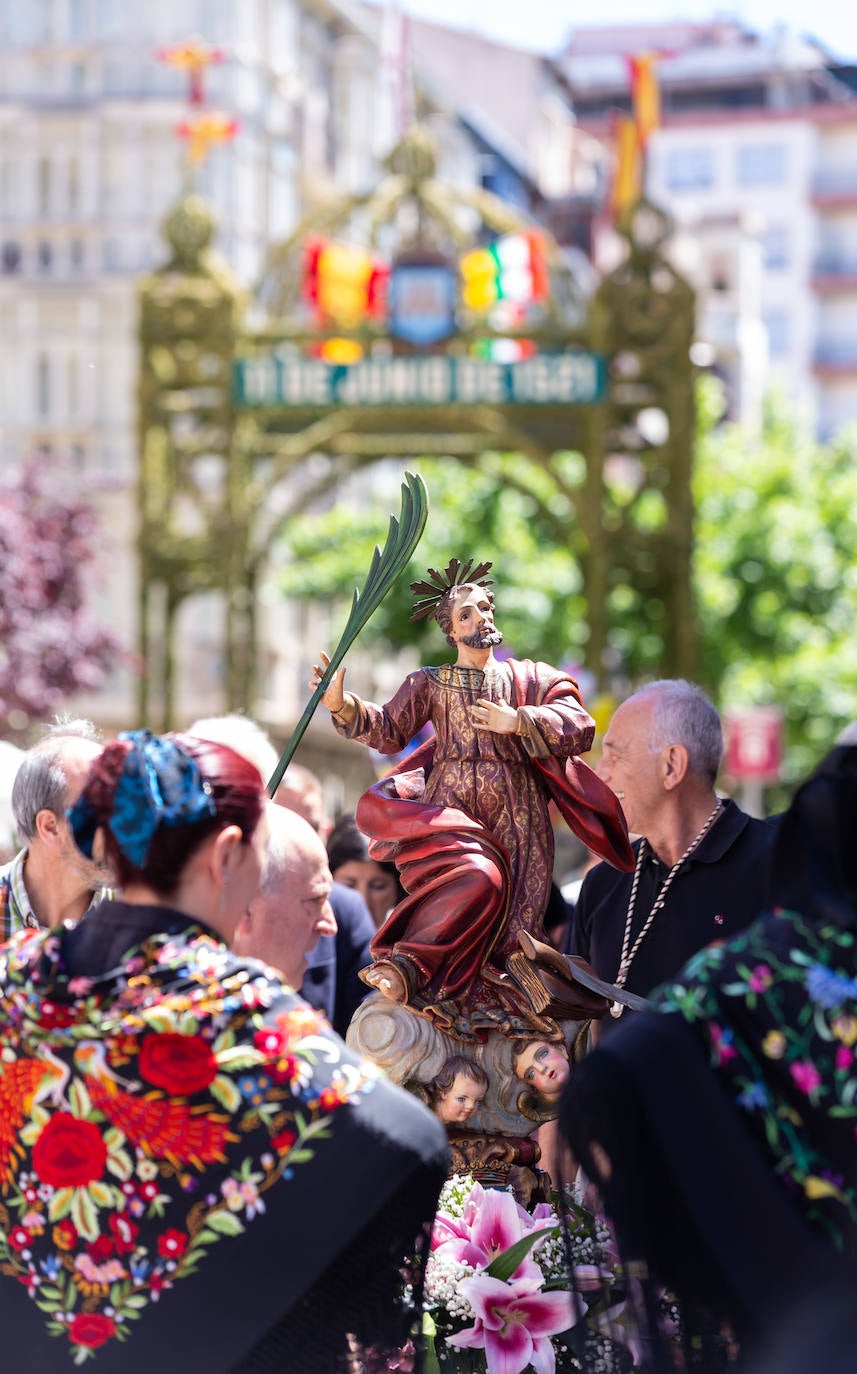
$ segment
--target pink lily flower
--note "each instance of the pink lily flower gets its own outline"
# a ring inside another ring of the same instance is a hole
[[[439,1212],[436,1216],[431,1239],[431,1250],[433,1251],[450,1242],[464,1242],[469,1240],[470,1228],[462,1218],[457,1218],[445,1213]]]
[[[536,1292],[531,1280],[503,1282],[482,1274],[461,1281],[460,1288],[476,1315],[475,1326],[448,1337],[446,1342],[453,1346],[485,1350],[488,1374],[521,1374],[530,1364],[536,1374],[555,1374],[555,1351],[550,1337],[571,1327],[575,1319],[569,1294],[561,1291]]]
[[[483,1194],[471,1226],[469,1240],[465,1241],[456,1256],[461,1261],[477,1269],[486,1268],[496,1256],[518,1241],[532,1229],[531,1218],[519,1206],[511,1194],[498,1189],[486,1189]],[[511,1275],[513,1279],[527,1277],[542,1282],[541,1270],[528,1255]]]

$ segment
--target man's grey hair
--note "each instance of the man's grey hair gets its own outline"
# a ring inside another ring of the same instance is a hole
[[[250,718],[240,713],[234,713],[198,719],[187,728],[188,733],[231,748],[257,768],[266,783],[272,776],[279,761],[277,751],[263,728]]]
[[[65,813],[68,779],[63,760],[64,742],[70,738],[82,739],[97,743],[102,741],[101,733],[92,722],[83,718],[68,716],[58,716],[52,725],[47,728],[43,737],[25,753],[13,783],[11,803],[14,820],[19,836],[26,841],[32,840],[36,833],[36,819],[40,811],[49,810],[59,817]]]
[[[655,695],[651,719],[649,745],[652,750],[658,751],[672,744],[680,744],[687,750],[689,772],[707,778],[713,785],[719,771],[723,752],[723,737],[721,721],[717,710],[699,686],[683,679],[664,679],[647,684],[632,696],[633,700]]]
[[[293,862],[293,839],[294,827],[291,822],[290,817],[301,818],[272,802],[268,802],[268,817],[269,827],[265,848],[260,883],[260,893],[267,897],[277,890],[285,874],[287,874]]]

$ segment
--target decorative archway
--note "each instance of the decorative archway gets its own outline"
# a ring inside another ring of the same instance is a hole
[[[666,222],[657,209],[642,202],[627,219],[627,258],[587,302],[555,242],[542,235],[550,290],[526,319],[500,327],[478,312],[457,311],[454,329],[428,346],[391,332],[388,319],[310,322],[301,306],[302,262],[309,236],[348,232],[372,252],[385,245],[407,264],[442,266],[486,236],[532,233],[533,224],[487,192],[452,188],[436,179],[431,139],[417,127],[391,152],[385,177],[364,197],[344,197],[319,209],[273,252],[256,297],[253,319],[228,269],[209,248],[214,226],[206,205],[194,196],[181,201],[164,225],[171,259],[141,286],[140,473],[140,592],[141,718],[171,725],[174,706],[174,636],[177,611],[186,597],[215,588],[224,595],[225,707],[253,707],[256,657],[255,594],[267,559],[285,524],[350,474],[394,453],[404,459],[435,455],[476,463],[488,451],[519,452],[548,471],[574,514],[575,557],[581,561],[589,622],[587,666],[601,676],[617,611],[610,601],[623,578],[638,588],[636,613],[661,622],[664,651],[658,670],[691,677],[696,657],[690,582],[693,293],[664,257]],[[474,348],[524,342],[530,355],[513,363],[473,357]],[[575,448],[585,459],[584,483],[570,486],[554,455]],[[289,481],[311,453],[327,459],[320,475],[300,484]],[[313,355],[336,339],[356,361],[336,364]]]

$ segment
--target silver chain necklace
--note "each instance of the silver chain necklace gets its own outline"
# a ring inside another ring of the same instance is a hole
[[[657,913],[662,907],[670,887],[680,868],[697,848],[714,823],[723,806],[722,800],[718,799],[716,805],[698,833],[676,863],[672,866],[659,891],[643,925],[630,949],[630,936],[640,876],[648,841],[644,837],[640,842],[627,910],[619,968],[614,983],[619,988],[624,988],[631,964]],[[625,1008],[615,1000],[610,1007],[613,1018],[620,1018]]]

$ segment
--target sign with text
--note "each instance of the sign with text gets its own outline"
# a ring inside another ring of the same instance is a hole
[[[784,725],[782,711],[776,707],[757,706],[729,713],[726,717],[726,747],[725,770],[730,777],[741,781],[774,782],[779,779],[783,758],[783,745]]]
[[[602,356],[579,350],[558,353],[544,353],[514,364],[450,356],[370,358],[351,365],[333,365],[314,359],[272,355],[238,360],[234,366],[234,396],[238,406],[249,408],[314,408],[341,405],[358,407],[427,406],[456,404],[531,405],[580,405],[596,403],[603,397],[605,386],[605,364]]]

